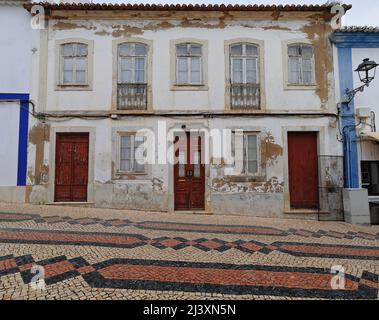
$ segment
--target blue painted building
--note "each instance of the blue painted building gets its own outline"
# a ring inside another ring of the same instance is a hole
[[[349,27],[337,31],[332,35],[331,39],[335,46],[336,74],[338,74],[337,83],[337,87],[339,91],[337,98],[340,115],[340,125],[341,135],[343,139],[344,154],[345,188],[363,188],[368,189],[369,202],[374,203],[379,201],[379,135],[376,133],[378,126],[377,120],[379,116],[379,72],[377,73],[378,77],[372,81],[368,87],[364,88],[364,92],[358,92],[355,97],[350,103],[346,102],[346,91],[354,89],[363,85],[359,78],[358,73],[354,71],[365,58],[379,62],[379,28],[363,27]],[[362,111],[370,115],[367,118],[361,117]],[[367,111],[370,110],[371,114]]]
[[[22,6],[22,1],[6,1],[0,3],[0,37],[2,45],[1,47],[0,74],[0,193],[2,201],[25,202],[25,187],[27,183],[27,154],[29,123],[29,111],[30,81],[32,48],[31,41],[33,30],[30,24],[30,15]]]

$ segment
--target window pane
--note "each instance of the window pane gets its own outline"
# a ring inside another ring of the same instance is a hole
[[[201,45],[193,44],[191,45],[190,46],[190,55],[201,55]]]
[[[131,136],[121,136],[121,147],[129,147],[130,149],[131,143]]]
[[[247,59],[246,62],[246,79],[247,83],[257,83],[257,76],[256,63],[256,59]]]
[[[179,55],[187,55],[187,44],[178,44],[180,45],[176,45],[176,54]]]
[[[73,71],[64,71],[63,74],[63,83],[73,83]]]
[[[131,171],[130,160],[120,160],[120,170],[123,171]]]
[[[288,55],[291,56],[299,56],[300,47],[297,45],[293,46],[289,46],[288,49]]]
[[[306,59],[311,59],[313,55],[313,50],[312,46],[302,46],[302,57]]]
[[[300,75],[300,62],[298,58],[290,58],[289,61],[289,83],[296,84],[300,83],[301,80]]]
[[[188,83],[188,71],[187,58],[178,58],[177,61],[178,72],[177,73],[177,82],[180,83]]]
[[[85,44],[77,44],[76,47],[76,56],[80,56],[84,57],[87,56],[87,45]]]
[[[134,48],[133,44],[123,44],[119,46],[119,55],[122,56],[129,56],[134,55]]]
[[[257,47],[253,45],[248,45],[247,43],[246,48],[246,55],[254,55],[254,56],[258,55],[258,49]]]
[[[86,72],[84,71],[79,71],[81,70],[77,71],[76,72],[76,79],[75,83],[86,83]]]
[[[243,60],[241,59],[233,59],[232,62],[232,77],[233,83],[243,83]]]
[[[120,151],[120,159],[131,159],[131,149],[129,148],[121,148]]]
[[[126,71],[121,71],[121,75],[120,79],[121,83],[133,83],[132,78],[132,72],[129,70],[124,70]]]
[[[133,66],[132,58],[121,58],[121,70],[132,70],[132,64]]]
[[[235,45],[231,46],[231,55],[242,55],[242,44],[238,44],[240,45]]]
[[[74,48],[73,44],[64,44],[62,47],[62,56],[66,57],[67,56],[73,56],[74,54]]]
[[[64,58],[63,63],[63,70],[66,71],[72,71],[73,69],[73,58]]]
[[[145,81],[145,58],[136,58],[135,61],[135,81],[138,83],[144,83]]]
[[[257,161],[248,161],[247,164],[247,169],[248,173],[257,173],[258,169],[257,171]]]
[[[191,83],[195,84],[199,84],[201,81],[201,75],[199,71],[192,71],[191,74]]]
[[[138,55],[146,55],[147,53],[147,49],[145,45],[141,44],[137,44],[139,43],[135,44],[135,54]]]
[[[200,64],[201,66],[200,58],[191,58],[191,71],[200,71]]]
[[[201,74],[200,67],[201,65],[200,58],[191,58],[191,83],[195,83],[197,84],[201,82]]]
[[[85,71],[87,68],[87,59],[85,58],[76,58],[75,63],[76,61],[76,70]]]
[[[256,135],[249,135],[247,136],[248,158],[250,160],[256,160],[257,158],[257,139]]]
[[[187,58],[179,58],[177,59],[178,63],[178,71],[183,71],[187,72],[188,65],[187,62]]]

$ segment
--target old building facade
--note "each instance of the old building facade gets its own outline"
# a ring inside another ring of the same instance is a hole
[[[259,216],[315,218],[321,215],[327,219],[342,219],[342,200],[339,192],[343,178],[341,166],[342,147],[336,139],[338,131],[337,126],[332,46],[330,42],[330,6],[190,6],[62,4],[58,5],[44,5],[47,27],[40,30],[33,61],[34,76],[31,97],[36,107],[36,113],[29,127],[28,165],[26,201],[31,203],[74,202],[103,207],[161,211],[182,211]]]

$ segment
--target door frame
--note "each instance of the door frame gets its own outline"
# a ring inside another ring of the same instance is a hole
[[[55,203],[55,176],[56,140],[56,133],[89,133],[89,139],[88,162],[88,174],[87,197],[87,203],[94,203],[94,159],[96,127],[82,127],[52,127],[50,131],[50,137],[49,160],[49,166],[50,170],[49,179],[48,198],[51,203]]]
[[[325,154],[325,127],[321,126],[289,126],[285,127],[282,127],[283,154],[283,161],[284,195],[284,207],[283,211],[289,213],[293,212],[297,212],[300,210],[291,208],[289,188],[289,180],[288,145],[288,132],[315,132],[317,135],[317,147],[318,169],[318,186],[320,183],[320,155]],[[319,192],[318,200],[321,212],[323,210]],[[305,211],[318,212],[318,210],[313,210],[305,209],[299,211]]]
[[[207,212],[211,211],[210,194],[209,180],[210,178],[210,164],[206,162],[210,155],[210,148],[209,135],[205,133],[209,132],[209,128],[205,120],[201,120],[197,122],[193,121],[189,122],[184,122],[176,123],[171,126],[167,128],[167,133],[171,132],[174,137],[176,132],[181,133],[184,131],[190,131],[197,132],[203,135],[204,141],[204,146],[205,168],[205,175],[204,206],[204,210],[188,210],[191,212]],[[168,212],[187,212],[185,211],[175,211],[175,205],[174,182],[174,164],[168,164]],[[185,129],[181,129],[184,124],[186,127]],[[168,143],[167,147],[171,146]]]

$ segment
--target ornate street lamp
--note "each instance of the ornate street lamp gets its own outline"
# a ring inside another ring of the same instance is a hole
[[[379,66],[375,61],[371,61],[367,58],[363,60],[363,61],[358,67],[355,71],[359,73],[360,81],[366,84],[371,82],[375,77],[376,71],[376,67]]]
[[[376,73],[376,69],[379,65],[375,61],[371,61],[369,60],[371,59],[367,58],[363,60],[363,61],[358,67],[355,71],[359,74],[360,81],[364,83],[363,85],[357,88],[352,90],[346,89],[346,96],[343,102],[344,103],[350,103],[358,92],[363,92],[365,87],[368,87],[371,81],[374,80]]]

